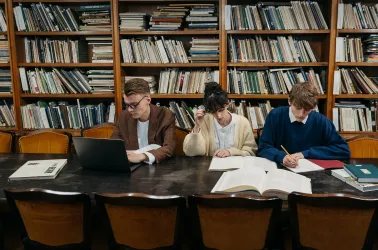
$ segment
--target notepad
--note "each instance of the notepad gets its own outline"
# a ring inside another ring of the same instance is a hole
[[[9,177],[9,181],[17,180],[48,179],[54,179],[58,175],[61,170],[67,163],[67,159],[55,159],[53,160],[40,160],[28,161],[23,165]]]
[[[315,171],[320,171],[325,169],[316,164],[306,159],[299,159],[298,162],[298,166],[294,168],[285,167],[291,171],[297,173],[301,173]]]
[[[274,162],[264,158],[253,156],[231,156],[229,157],[223,158],[213,157],[209,168],[209,171],[225,171],[234,170],[242,168],[251,168],[255,167],[260,168],[266,171],[270,171],[276,169],[277,169],[277,164]]]

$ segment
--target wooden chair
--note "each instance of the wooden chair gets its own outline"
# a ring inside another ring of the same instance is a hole
[[[112,123],[103,123],[105,124],[101,124],[91,127],[92,128],[83,129],[81,134],[82,134],[83,137],[94,138],[102,138],[109,139],[111,136],[115,128],[115,125]]]
[[[278,240],[279,216],[281,210],[282,202],[279,198],[268,198],[249,195],[243,195],[192,195],[188,197],[189,208],[192,225],[192,238],[197,240],[193,249],[212,249],[231,250],[271,248],[275,245],[283,244]]]
[[[10,208],[16,217],[16,221],[20,228],[22,240],[25,250],[53,250],[57,249],[74,250],[90,250],[90,199],[88,195],[83,193],[54,192],[54,191],[39,189],[5,189],[6,198]]]
[[[20,153],[39,153],[60,154],[65,154],[69,153],[69,151],[71,140],[71,135],[68,133],[48,129],[42,130],[35,131],[24,136],[21,136],[19,140],[19,145]]]
[[[293,233],[293,249],[307,249],[328,250],[341,249],[345,250],[360,249],[368,250],[372,249],[377,233],[378,222],[377,218],[378,199],[361,197],[343,194],[302,194],[294,192],[290,194],[288,198],[291,216],[291,226]]]
[[[354,137],[347,140],[348,145],[350,149],[351,154],[351,158],[378,158],[378,136],[370,135],[361,135]]]
[[[2,131],[0,133],[0,153],[11,153],[12,151],[13,142],[14,138],[14,134],[10,132],[6,132]]]
[[[190,131],[186,129],[181,128],[176,126],[176,146],[175,155],[178,156],[185,156],[185,153],[183,151],[183,143],[186,135],[190,133]]]
[[[181,249],[181,242],[180,231],[182,231],[183,219],[182,220],[186,202],[185,198],[180,196],[156,196],[134,193],[126,193],[124,194],[95,194],[96,203],[104,220],[106,229],[109,235],[109,245],[110,249],[119,249],[122,247],[127,247],[133,249],[152,249],[156,250]]]

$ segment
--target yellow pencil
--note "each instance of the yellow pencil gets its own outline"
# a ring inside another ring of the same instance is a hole
[[[282,145],[281,146],[281,147],[288,156],[290,156],[290,158],[294,160],[294,159]]]

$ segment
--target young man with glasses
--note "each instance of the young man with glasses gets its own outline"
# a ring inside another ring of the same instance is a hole
[[[172,156],[175,150],[176,143],[175,140],[175,115],[168,109],[155,106],[151,102],[151,97],[148,83],[144,80],[139,78],[133,78],[125,83],[124,88],[123,98],[126,105],[126,109],[120,115],[117,122],[116,128],[110,139],[123,139],[127,150],[136,150],[147,146],[151,144],[156,144],[162,147],[141,154],[133,152],[127,152],[129,161],[134,163],[145,162],[150,164],[161,161]]]
[[[289,167],[297,167],[299,159],[305,158],[320,159],[336,159],[340,160],[349,159],[350,153],[348,145],[344,139],[337,132],[333,123],[323,115],[313,110],[317,103],[317,91],[313,84],[307,82],[303,83],[298,83],[293,86],[289,94],[289,106],[275,108],[269,114],[265,122],[262,135],[259,141],[258,156],[266,158]],[[283,149],[287,149],[288,155]]]

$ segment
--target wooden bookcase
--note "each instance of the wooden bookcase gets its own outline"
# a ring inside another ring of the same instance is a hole
[[[367,34],[378,33],[378,29],[372,30],[337,30],[338,0],[318,0],[329,29],[325,30],[225,30],[224,10],[226,4],[239,5],[257,4],[258,0],[249,1],[243,0],[83,0],[79,1],[73,0],[0,0],[0,4],[5,6],[8,25],[8,36],[10,48],[11,63],[0,67],[10,67],[12,72],[13,94],[9,95],[0,95],[0,99],[7,98],[13,99],[17,123],[14,129],[17,133],[23,131],[20,106],[40,99],[69,100],[77,98],[95,103],[104,100],[115,102],[116,108],[116,120],[122,110],[123,103],[122,92],[125,76],[159,75],[160,71],[165,68],[179,68],[192,69],[208,67],[215,70],[219,70],[220,82],[223,89],[227,90],[227,69],[235,67],[239,68],[264,67],[268,68],[291,67],[302,67],[307,68],[311,67],[315,70],[323,67],[326,71],[326,85],[325,94],[319,97],[319,111],[332,120],[332,109],[336,101],[342,99],[378,99],[378,95],[333,95],[333,83],[334,71],[338,66],[349,67],[377,67],[378,63],[335,63],[336,37],[340,35],[357,34]],[[21,3],[31,3],[38,2],[58,4],[65,7],[75,7],[99,3],[111,3],[111,9],[112,31],[91,32],[87,31],[69,32],[20,32],[16,30],[13,12],[13,7]],[[162,36],[179,40],[188,43],[192,37],[219,37],[220,55],[219,63],[156,64],[138,63],[123,63],[120,43],[120,39],[129,38],[145,37],[148,36]],[[26,94],[22,92],[18,67],[52,67],[108,69],[114,69],[115,85],[115,94]],[[26,36],[60,37],[65,36],[76,38],[82,38],[88,36],[111,36],[113,40],[113,63],[73,63],[65,64],[25,63],[22,42],[22,38]],[[151,13],[159,6],[170,3],[213,3],[218,6],[219,30],[193,30],[171,31],[119,31],[119,14],[127,11]],[[247,36],[259,35],[264,36],[290,35],[308,40],[320,61],[313,63],[233,63],[228,60],[228,35]],[[274,95],[252,94],[244,95],[230,94],[229,97],[237,101],[242,99],[252,102],[270,100],[273,107],[286,104],[287,95]],[[187,100],[193,103],[200,103],[204,94],[153,94],[153,101],[166,103],[170,100]],[[367,132],[341,132],[343,136],[350,137],[357,134],[363,134]],[[80,134],[80,130],[71,130],[66,130],[76,136]],[[277,2],[290,2],[281,0]]]

